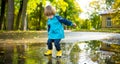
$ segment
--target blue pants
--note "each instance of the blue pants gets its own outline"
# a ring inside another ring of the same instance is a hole
[[[57,51],[61,50],[60,43],[61,39],[48,39],[47,43],[48,47],[48,49],[52,50],[53,46],[52,47],[52,43],[53,41],[56,48]]]

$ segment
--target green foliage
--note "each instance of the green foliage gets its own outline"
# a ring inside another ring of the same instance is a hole
[[[120,7],[120,1],[118,0],[94,0],[90,2],[89,6],[91,7],[92,11],[91,10],[87,12],[90,16],[90,18],[88,19],[82,20],[84,19],[80,19],[79,15],[82,11],[80,7],[80,6],[76,0],[28,0],[26,14],[27,12],[27,24],[28,30],[42,30],[46,29],[46,23],[47,19],[44,15],[44,9],[47,4],[48,6],[48,3],[52,5],[56,8],[57,12],[57,14],[58,14],[63,17],[77,24],[76,30],[85,29],[90,29],[94,28],[97,29],[101,28],[101,20],[99,15],[98,12],[102,10],[112,9],[116,11],[115,12],[114,18],[115,19],[112,19],[117,21],[113,23],[116,23],[118,25],[120,24],[119,19],[120,21],[120,13],[119,15],[120,11],[119,9]],[[19,30],[21,25],[22,25],[22,21],[20,17],[18,15],[19,11],[19,10],[21,7],[21,2],[24,0],[14,0],[14,5],[15,9],[14,14],[15,14],[13,19],[17,21],[14,21],[14,29],[15,29]],[[8,21],[7,23],[6,19],[7,21],[7,7],[6,5],[5,15],[4,15],[5,17],[3,21],[5,21],[0,25],[2,25],[2,29],[6,29]],[[3,0],[0,0],[0,14],[1,12],[1,1]],[[71,29],[71,27],[64,27],[67,29]],[[18,16],[19,18],[20,19],[17,23]],[[20,24],[17,24],[18,23]]]
[[[21,3],[19,2],[22,0],[16,0],[14,1],[15,9],[15,14],[16,16],[19,10],[20,6]]]
[[[78,26],[80,23],[79,13],[81,12],[80,6],[79,5],[76,1],[72,0],[65,0],[67,1],[61,0],[50,0],[48,1],[44,1],[43,3],[43,1],[38,4],[37,5],[35,9],[30,13],[28,19],[29,23],[28,27],[31,31],[31,29],[34,30],[46,29],[46,20],[47,20],[43,13],[44,12],[45,4],[46,2],[50,2],[50,4],[54,6],[55,8],[56,6],[57,13],[63,17],[67,19],[72,21],[73,22],[77,23]],[[69,28],[71,27],[66,27]]]
[[[115,1],[113,0],[106,0],[106,5],[111,6],[113,5],[111,4]]]
[[[77,24],[77,25],[76,29],[80,29],[81,21],[80,17],[79,16],[80,13],[82,12],[79,5],[76,1],[72,0],[65,0],[66,3],[68,3],[68,6],[65,11],[60,11],[59,14],[65,18],[72,21],[73,22]]]
[[[101,27],[101,22],[100,15],[97,13],[93,13],[93,15],[92,13],[90,17],[91,23],[93,28],[98,29],[102,28]]]
[[[70,59],[73,64],[78,64],[76,63],[79,59],[79,56],[78,58],[79,54],[79,53],[81,50],[78,45],[79,44],[75,44],[72,49],[70,53]],[[74,58],[74,59],[73,60],[73,58]]]
[[[91,27],[91,21],[89,19],[85,19],[87,20],[84,20],[82,25],[81,28],[84,29],[89,29],[90,31]]]
[[[52,5],[56,7],[57,11],[63,11],[63,13],[66,9],[68,5],[68,3],[67,3],[63,0],[53,0],[51,3]]]
[[[42,30],[46,29],[46,24],[47,18],[45,17],[43,11],[44,13],[44,9],[46,5],[49,5],[46,3],[49,3],[55,7],[57,11],[58,14],[63,17],[67,19],[72,21],[73,22],[77,24],[76,30],[85,29],[90,29],[92,28],[99,29],[101,25],[100,16],[99,17],[98,12],[100,9],[104,9],[100,7],[100,4],[104,2],[102,1],[106,1],[105,0],[97,1],[92,1],[90,4],[91,8],[95,10],[91,13],[93,14],[90,14],[90,19],[88,19],[84,20],[80,19],[79,15],[82,11],[79,4],[74,0],[28,0],[27,7],[27,18],[28,30]],[[19,3],[23,0],[14,0],[15,10],[15,21],[18,15],[19,11],[19,10],[21,6],[19,5],[22,3]],[[107,4],[108,3],[110,3],[114,1],[112,0],[112,1],[106,0]],[[66,27],[64,28],[71,29],[71,27],[70,27]],[[16,27],[16,23],[17,21],[14,22],[15,27]],[[118,1],[120,0],[116,1],[117,4],[119,4]],[[115,7],[117,7],[116,3],[114,6]],[[21,26],[21,23],[18,25]],[[7,21],[5,24],[7,25]],[[20,22],[22,22],[21,19]]]
[[[36,30],[45,29],[46,25],[46,19],[43,13],[44,11],[44,7],[42,5],[42,1],[41,3],[37,5],[36,9],[29,15],[30,19],[29,17],[29,24],[28,28],[34,30],[35,29]]]
[[[113,5],[112,6],[113,10],[115,10],[115,14],[113,19],[117,25],[120,25],[120,13],[119,15],[120,11],[120,0],[115,0]]]
[[[91,14],[90,12],[90,18],[89,18],[91,22],[92,29],[100,29],[101,27],[101,21],[99,11],[104,10],[106,10],[106,7],[102,7],[101,5],[105,5],[105,0],[99,0],[95,1],[92,1],[90,4],[90,6],[93,10]]]
[[[88,44],[88,48],[90,48],[91,50],[95,50],[94,51],[99,49],[100,45],[102,42],[100,41],[96,41],[95,40],[86,42]]]
[[[27,14],[29,14],[34,11],[38,4],[39,4],[39,0],[29,0],[27,6]]]

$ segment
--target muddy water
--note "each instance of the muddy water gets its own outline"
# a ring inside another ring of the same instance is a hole
[[[56,58],[56,51],[54,47],[53,51],[53,55],[51,56],[44,56],[43,54],[47,49],[46,44],[44,43],[30,43],[24,44],[20,43],[22,44],[16,43],[18,44],[12,43],[0,43],[0,64],[119,64],[120,60],[120,54],[118,53],[113,52],[105,51],[100,50],[101,45],[102,41],[93,40],[91,41],[85,41],[73,43],[61,43],[61,45],[63,52],[63,56],[60,58]]]

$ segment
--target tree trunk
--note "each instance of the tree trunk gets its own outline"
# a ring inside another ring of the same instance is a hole
[[[39,7],[40,5],[40,12],[38,13],[40,13],[39,17],[38,28],[37,27],[38,30],[42,29],[41,23],[42,17],[42,3],[41,1]]]
[[[21,16],[22,12],[23,4],[23,0],[21,0],[20,3],[20,7],[18,15],[16,21],[16,23],[15,26],[16,24],[15,29],[18,30],[19,29]]]
[[[4,63],[7,64],[12,64],[13,62],[11,61],[13,61],[14,49],[14,45],[10,43],[7,43],[7,46],[5,46],[5,54]]]
[[[14,0],[8,0],[8,24],[7,29],[9,30],[13,30],[13,26],[14,18]]]
[[[27,15],[26,13],[24,20],[24,29],[26,32],[27,28]]]
[[[16,46],[18,55],[18,63],[16,64],[25,64],[25,58],[22,58],[21,59],[21,55],[24,57],[25,55],[26,46],[28,45],[25,44],[21,44],[23,45],[18,45]]]
[[[28,0],[23,0],[23,4],[22,15],[22,30],[26,30],[26,22],[25,24],[26,18],[26,14],[27,4]]]
[[[5,10],[6,0],[1,0],[2,2],[1,3],[1,7],[0,20],[0,29],[2,29],[3,20],[5,15]]]
[[[64,13],[64,17],[66,20],[67,16],[67,9]],[[69,28],[66,26],[64,26],[65,30],[67,30]]]

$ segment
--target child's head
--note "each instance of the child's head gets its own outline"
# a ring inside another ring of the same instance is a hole
[[[46,15],[49,19],[50,18],[54,16],[56,12],[55,8],[50,5],[46,6],[46,7],[44,11],[45,17]]]

